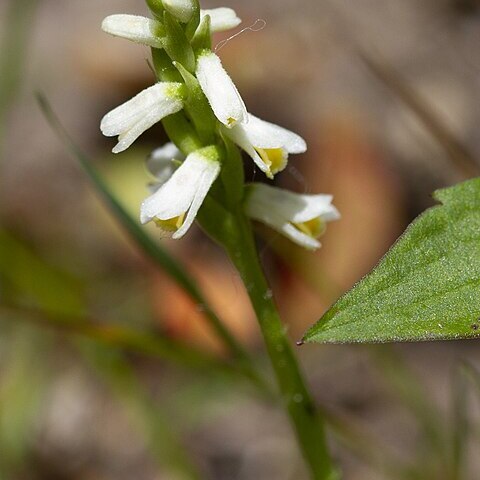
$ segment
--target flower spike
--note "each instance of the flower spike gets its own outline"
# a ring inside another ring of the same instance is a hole
[[[164,236],[170,236],[175,239],[181,238],[191,226],[204,199],[213,183],[220,173],[220,158],[217,148],[211,146],[199,150],[189,155],[179,168],[174,172],[170,179],[153,194],[144,201],[141,207],[141,222],[145,223],[154,220]]]
[[[183,108],[183,85],[179,83],[169,82],[158,83],[144,90],[128,101],[106,114],[103,118],[100,126],[102,133],[106,136],[114,136],[118,135],[118,144],[113,148],[113,153],[119,153],[125,150],[132,145],[135,140],[145,131],[165,117],[179,111]]]
[[[202,89],[210,104],[215,115],[227,128],[231,128],[237,124],[248,121],[247,112],[245,105],[236,87],[222,65],[219,57],[213,52],[207,50],[201,53],[197,61],[196,75]]]
[[[273,175],[281,171],[287,166],[288,154],[296,154],[305,152],[308,149],[306,143],[302,137],[288,130],[271,123],[262,120],[248,113],[248,123],[235,126],[231,129],[225,129],[224,133],[250,156],[261,170],[266,173],[267,177],[273,178]]]
[[[321,245],[317,239],[326,231],[326,223],[340,218],[339,212],[331,203],[332,195],[312,195],[298,194],[264,184],[254,183],[248,185],[245,203],[245,211],[249,217],[264,223],[304,248],[313,250],[318,249]]]

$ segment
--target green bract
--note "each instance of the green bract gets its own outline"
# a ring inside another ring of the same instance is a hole
[[[443,204],[429,209],[413,222],[376,268],[345,295],[308,331],[304,338],[307,342],[352,343],[435,340],[480,337],[480,177],[452,187],[434,192],[434,198]]]

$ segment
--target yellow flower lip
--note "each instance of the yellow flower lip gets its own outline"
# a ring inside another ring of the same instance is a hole
[[[317,238],[321,236],[325,232],[326,228],[326,223],[319,216],[310,220],[300,223],[292,223],[298,230],[312,238]]]
[[[270,149],[254,148],[258,153],[265,164],[268,168],[267,173],[266,171],[267,176],[272,176],[285,168],[287,161],[288,156],[283,148],[268,148]]]
[[[160,228],[165,231],[170,232],[175,232],[182,227],[185,217],[185,213],[184,213],[176,217],[170,218],[172,219],[163,220],[156,218],[154,220],[155,224]]]

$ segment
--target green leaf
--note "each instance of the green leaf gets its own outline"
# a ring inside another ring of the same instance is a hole
[[[426,211],[412,223],[375,269],[339,300],[324,315],[305,335],[304,341],[328,343],[353,343],[433,340],[475,338],[480,336],[480,177],[434,193],[434,198],[443,204]]]

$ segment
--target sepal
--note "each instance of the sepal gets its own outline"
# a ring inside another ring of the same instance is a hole
[[[196,76],[218,120],[224,124],[227,128],[231,128],[240,123],[248,122],[247,111],[245,105],[236,87],[228,74],[223,67],[220,58],[213,52],[207,50],[201,52],[197,60]]]
[[[237,27],[241,22],[241,20],[233,9],[224,7],[218,8],[201,10],[200,17],[202,21],[207,15],[210,16],[211,22],[211,33],[226,31]]]
[[[115,14],[105,18],[102,23],[102,30],[107,33],[114,36],[123,38],[145,45],[155,48],[163,48],[165,32],[163,25],[159,21],[140,16],[123,14]]]
[[[180,111],[183,107],[183,98],[185,95],[185,88],[183,84],[177,83],[163,82],[165,83],[158,83],[144,90],[128,101],[106,114],[103,118],[100,126],[102,133],[106,136],[118,136],[118,144],[113,148],[113,153],[119,153],[125,150],[132,145],[135,140],[145,131],[164,118],[175,113]]]

